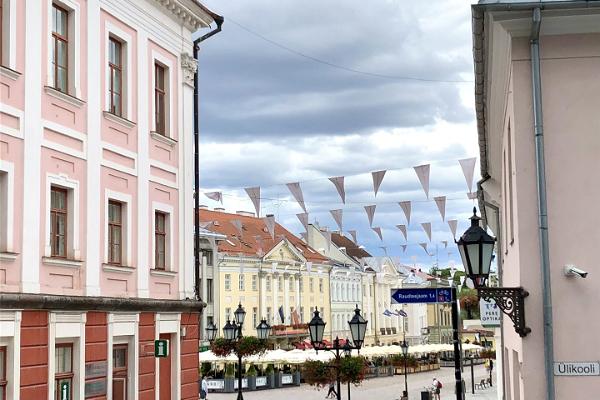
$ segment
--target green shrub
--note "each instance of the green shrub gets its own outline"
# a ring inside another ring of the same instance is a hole
[[[247,371],[246,375],[249,376],[257,376],[257,372],[255,367],[254,364],[251,364]]]
[[[201,375],[204,376],[208,375],[212,368],[212,367],[211,363],[207,362],[203,362],[201,366],[200,371]]]
[[[227,364],[225,370],[225,377],[227,378],[231,378],[235,377],[235,368],[234,364]]]
[[[265,371],[266,374],[273,374],[274,372],[274,368],[273,364],[268,364],[268,365]]]

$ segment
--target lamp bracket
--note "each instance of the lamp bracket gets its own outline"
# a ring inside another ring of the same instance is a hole
[[[530,328],[526,326],[525,315],[524,299],[529,296],[529,292],[522,287],[483,287],[477,289],[480,298],[482,298],[487,301],[493,300],[502,311],[505,314],[512,320],[516,332],[522,337],[524,337],[531,332]]]

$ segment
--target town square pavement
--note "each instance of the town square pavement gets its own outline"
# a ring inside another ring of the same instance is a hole
[[[358,400],[398,400],[404,387],[404,375],[397,375],[393,377],[374,378],[364,381],[359,387],[351,386],[351,399]],[[421,400],[420,393],[426,385],[430,387],[433,377],[437,378],[444,384],[441,393],[441,400],[454,400],[454,368],[443,368],[440,370],[408,375],[409,400]],[[248,392],[243,392],[244,400],[319,400],[324,399],[327,392],[326,388],[320,390],[308,385],[277,389]],[[497,400],[495,381],[494,387],[475,391],[475,395],[471,394],[470,367],[466,367],[462,373],[467,387],[466,400]],[[238,393],[209,393],[208,400],[227,400],[236,398]],[[474,367],[475,383],[489,375],[481,364]],[[347,400],[347,386],[342,384],[342,399]]]

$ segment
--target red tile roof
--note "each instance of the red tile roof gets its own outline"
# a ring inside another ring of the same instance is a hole
[[[216,233],[222,234],[227,236],[227,240],[218,241],[218,251],[232,255],[242,254],[250,256],[257,256],[261,247],[264,255],[270,251],[285,238],[300,251],[307,261],[319,263],[325,263],[328,259],[320,254],[309,246],[278,223],[275,224],[275,239],[272,239],[262,218],[244,215],[215,211],[204,209],[200,209],[200,220],[203,222],[213,222],[205,228]],[[232,222],[238,219],[242,224],[242,233],[241,238],[238,230]]]
[[[338,247],[345,247],[347,255],[356,259],[359,259],[365,257],[372,257],[368,252],[361,248],[350,239],[338,233],[332,233],[331,238],[332,242]]]

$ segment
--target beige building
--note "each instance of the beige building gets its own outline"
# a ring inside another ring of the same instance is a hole
[[[240,302],[247,312],[243,330],[244,335],[255,335],[255,328],[264,317],[273,328],[271,337],[277,346],[287,347],[308,337],[308,331],[305,325],[309,321],[316,306],[326,322],[331,320],[329,281],[330,268],[329,260],[276,222],[273,240],[263,220],[248,213],[231,213],[201,209],[200,217],[208,230],[225,238],[216,242],[218,254],[214,262],[214,274],[218,274],[218,279],[213,279],[215,303],[219,307],[214,309],[214,321],[221,335],[221,329],[228,319],[233,320],[233,315]],[[331,324],[327,324],[326,337],[331,338]]]
[[[599,368],[600,348],[595,344],[600,326],[598,315],[600,271],[597,266],[600,233],[597,207],[600,191],[600,1],[482,1],[473,7],[473,29],[476,88],[475,94],[481,162],[479,200],[485,220],[497,237],[497,263],[502,287],[522,287],[530,293],[524,301],[525,323],[532,331],[523,337],[516,333],[508,316],[503,317],[503,342],[498,344],[505,400],[565,400],[597,397],[600,392]],[[590,275],[566,275],[568,266],[574,266]],[[587,368],[566,368],[572,362],[582,362]],[[596,376],[585,376],[586,370]]]

